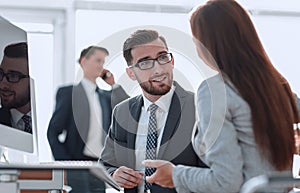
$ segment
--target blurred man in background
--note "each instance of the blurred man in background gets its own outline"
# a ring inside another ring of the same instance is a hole
[[[56,97],[56,106],[52,117],[50,121],[47,135],[55,160],[84,160],[97,161],[103,146],[103,142],[110,124],[112,108],[117,103],[128,97],[120,85],[115,85],[114,77],[109,71],[103,68],[105,59],[109,54],[106,48],[95,46],[90,46],[82,51],[80,56],[79,63],[83,70],[84,77],[79,84],[62,87],[58,89]],[[67,174],[68,184],[73,188],[72,193],[100,193],[105,192],[105,184],[86,172],[80,171],[69,171]],[[101,90],[96,84],[96,79],[99,77],[103,78],[105,82],[112,86],[112,91]],[[64,139],[60,140],[61,134],[65,135]]]

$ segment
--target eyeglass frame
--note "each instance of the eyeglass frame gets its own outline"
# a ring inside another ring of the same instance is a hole
[[[171,62],[173,59],[173,54],[171,53],[166,53],[159,55],[157,58],[153,59],[146,59],[136,63],[137,64],[130,65],[129,68],[137,67],[138,68],[141,70],[148,70],[153,68],[155,64],[155,60],[159,65],[164,65]],[[152,62],[152,66],[148,68],[144,69],[141,68],[139,64],[142,62],[148,61],[152,61],[150,60],[154,61]],[[165,56],[166,55],[170,55],[171,57],[169,61],[164,63],[161,63],[158,59],[163,56]]]
[[[31,76],[27,75],[26,75],[19,72],[10,72],[6,73],[2,70],[0,70],[0,82],[2,82],[4,78],[5,77],[8,82],[13,83],[17,83],[21,81],[21,79],[28,78]],[[16,81],[11,81],[9,77],[10,74],[12,74],[16,76],[17,74],[18,80]],[[1,79],[1,73],[3,73],[3,77]]]

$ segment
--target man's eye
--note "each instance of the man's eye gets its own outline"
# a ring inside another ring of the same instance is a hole
[[[15,73],[11,73],[7,75],[12,78],[16,78],[20,76],[19,74]]]
[[[150,62],[152,61],[147,60],[145,61],[143,61],[139,62],[139,65],[142,66],[147,66],[152,63]]]
[[[163,55],[158,57],[160,58],[158,59],[163,60],[168,58],[167,55]]]

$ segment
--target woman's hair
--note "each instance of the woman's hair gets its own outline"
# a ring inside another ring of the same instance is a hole
[[[190,20],[191,28],[194,38],[201,42],[214,59],[221,74],[228,78],[235,86],[240,94],[247,102],[251,109],[253,129],[255,140],[261,152],[277,170],[283,170],[291,167],[295,148],[293,127],[293,123],[299,122],[299,118],[295,98],[287,82],[273,66],[264,49],[248,14],[238,3],[232,0],[211,0],[204,5],[196,9],[193,13]]]

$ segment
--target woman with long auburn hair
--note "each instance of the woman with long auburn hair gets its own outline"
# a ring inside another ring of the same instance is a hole
[[[250,178],[263,174],[267,174],[274,171],[279,172],[291,171],[295,146],[293,125],[300,122],[299,118],[300,100],[293,94],[287,81],[273,66],[265,51],[247,12],[235,0],[212,0],[197,8],[191,15],[190,23],[198,54],[206,64],[219,73],[200,84],[197,92],[198,126],[194,141],[194,148],[203,162],[207,164],[210,168],[201,168],[182,166],[175,166],[165,161],[147,161],[143,163],[148,167],[157,167],[156,172],[151,177],[147,177],[147,181],[169,187],[175,187],[178,192],[239,192],[241,185]]]

